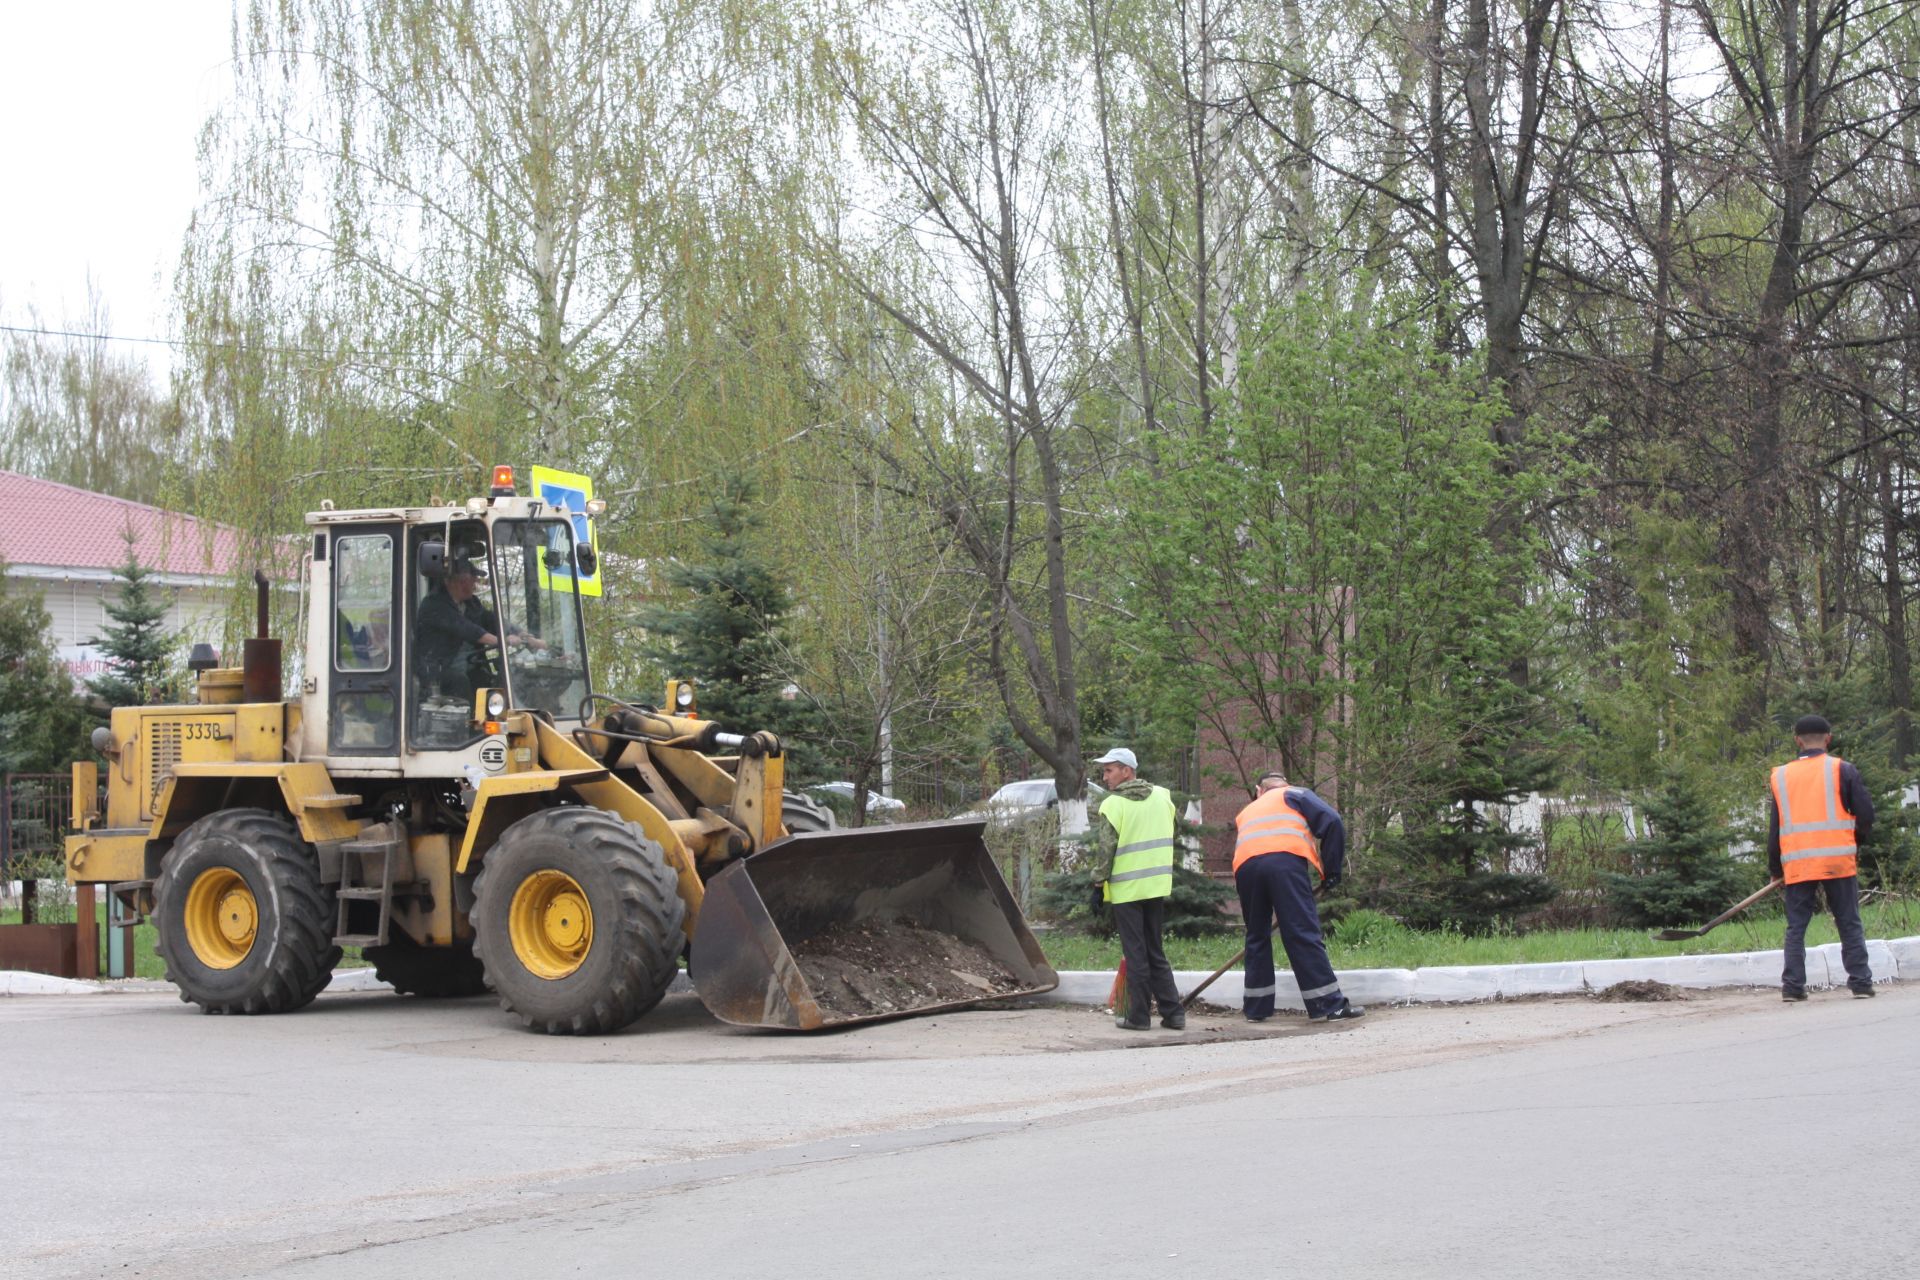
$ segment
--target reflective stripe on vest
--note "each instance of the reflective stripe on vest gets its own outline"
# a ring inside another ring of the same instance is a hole
[[[1174,854],[1174,810],[1169,791],[1155,786],[1145,800],[1131,800],[1116,793],[1108,796],[1098,811],[1116,829],[1118,842],[1114,862],[1105,886],[1104,899],[1112,904],[1166,897],[1172,893]]]
[[[1290,853],[1308,860],[1318,873],[1321,869],[1318,848],[1304,816],[1285,801],[1290,788],[1276,788],[1255,799],[1236,818],[1237,836],[1232,865],[1236,872],[1248,858],[1274,852]]]
[[[1772,770],[1771,786],[1779,821],[1780,852],[1784,879],[1788,884],[1857,875],[1857,845],[1854,837],[1855,821],[1842,805],[1840,794],[1840,762],[1838,758],[1824,754],[1801,758]]]

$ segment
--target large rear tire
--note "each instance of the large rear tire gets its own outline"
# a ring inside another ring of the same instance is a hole
[[[362,956],[375,967],[376,977],[392,986],[396,992],[431,999],[467,997],[483,993],[487,989],[482,965],[475,953],[472,940],[457,940],[450,946],[423,946],[396,930],[393,941],[386,946],[365,948]]]
[[[835,817],[831,809],[807,796],[792,792],[782,792],[782,822],[790,834],[835,830],[837,825]]]
[[[513,824],[485,856],[475,886],[476,951],[503,1008],[519,1015],[531,1027],[550,1034],[603,1034],[631,1024],[658,1003],[673,980],[684,939],[677,879],[660,846],[619,816],[592,808],[566,807],[540,811]]]
[[[209,815],[186,828],[167,855],[154,888],[157,949],[182,998],[209,1013],[254,1014],[289,1012],[309,1004],[328,984],[342,951],[332,944],[333,897],[320,880],[317,860],[288,818],[262,809],[233,809]]]

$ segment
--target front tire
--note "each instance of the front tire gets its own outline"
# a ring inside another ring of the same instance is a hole
[[[684,913],[675,875],[660,846],[619,816],[595,809],[564,807],[540,811],[513,824],[485,856],[475,885],[476,950],[503,1008],[519,1015],[531,1027],[549,1034],[603,1034],[631,1024],[659,1002],[676,974]]]
[[[317,860],[287,817],[261,809],[235,809],[209,815],[188,826],[167,856],[154,887],[158,951],[183,1001],[195,1003],[208,1013],[255,1014],[288,1012],[308,1005],[329,982],[342,951],[332,944],[333,898],[320,880]]]

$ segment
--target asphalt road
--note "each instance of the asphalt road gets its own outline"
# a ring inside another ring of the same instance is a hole
[[[0,999],[0,1276],[266,1277],[824,1276],[1569,1277],[1920,1274],[1912,1176],[1920,1135],[1920,985],[1905,984],[1868,1003],[1830,992],[1797,1007],[1764,993],[1703,993],[1681,1004],[1611,1005],[1576,999],[1384,1011],[1344,1028],[1197,1017],[1186,1035],[1121,1033],[1090,1011],[1050,1008],[973,1012],[804,1038],[725,1029],[682,995],[621,1036],[571,1041],[527,1035],[482,999],[431,1005],[387,995],[328,995],[303,1014],[271,1019],[208,1019],[162,994]]]

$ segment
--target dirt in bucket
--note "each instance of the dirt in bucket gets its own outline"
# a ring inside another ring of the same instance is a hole
[[[1682,1001],[1687,999],[1680,989],[1665,983],[1653,980],[1631,980],[1617,983],[1594,994],[1595,998],[1606,1001],[1625,1002],[1645,1002]]]
[[[897,920],[868,920],[856,924],[840,925],[793,947],[794,958],[823,1013],[831,1020],[904,1012],[932,1005],[1002,996],[1023,989],[1023,982],[981,948],[956,937]]]

